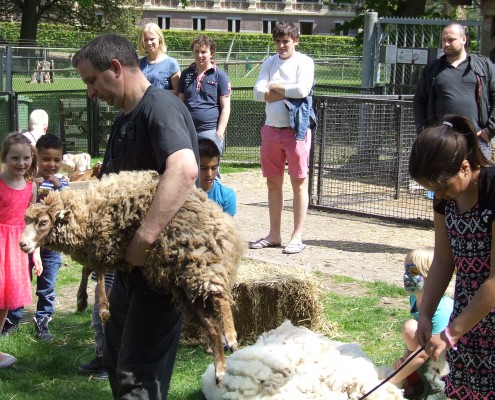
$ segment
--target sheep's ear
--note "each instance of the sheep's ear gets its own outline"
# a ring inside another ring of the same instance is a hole
[[[71,211],[69,210],[62,210],[58,212],[56,216],[57,220],[63,221],[67,222],[69,218],[71,215]]]

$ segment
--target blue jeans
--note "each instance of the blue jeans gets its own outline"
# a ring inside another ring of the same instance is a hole
[[[62,258],[60,253],[45,248],[41,248],[40,254],[42,262],[43,268],[42,274],[37,279],[37,283],[36,294],[38,298],[36,315],[36,319],[40,319],[46,316],[51,316],[54,312],[56,276],[61,265]],[[23,306],[14,310],[9,310],[7,317],[12,323],[19,323],[23,316]],[[30,256],[29,261],[29,267],[31,272],[33,267],[32,259]]]

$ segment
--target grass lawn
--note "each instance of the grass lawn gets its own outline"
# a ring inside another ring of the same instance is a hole
[[[28,400],[64,399],[83,400],[91,399],[102,400],[111,399],[111,393],[108,382],[95,381],[77,373],[79,363],[92,359],[94,355],[94,333],[90,326],[91,316],[91,308],[79,314],[75,310],[75,299],[74,304],[64,307],[69,311],[57,311],[50,326],[55,339],[51,342],[37,342],[33,337],[33,324],[30,320],[21,325],[20,332],[14,336],[0,339],[0,350],[15,355],[19,360],[16,367],[0,370],[0,399],[5,400]],[[350,342],[357,342],[363,345],[364,350],[377,365],[390,364],[401,355],[402,347],[400,336],[400,325],[408,316],[408,308],[405,294],[401,288],[383,283],[365,283],[342,277],[331,277],[332,285],[352,285],[352,290],[348,294],[326,293],[323,300],[327,317],[337,325],[337,335],[332,339]],[[201,376],[212,359],[210,355],[205,354],[203,345],[181,345],[176,363],[169,398],[173,400],[188,400],[203,399],[201,391]],[[69,293],[75,294],[80,275],[80,267],[65,256],[64,265],[58,274],[58,291],[69,288]],[[26,313],[26,320],[32,319],[32,314]],[[388,302],[383,299],[391,299],[395,301]]]

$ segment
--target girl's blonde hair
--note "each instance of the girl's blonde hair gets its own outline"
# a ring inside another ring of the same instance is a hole
[[[2,148],[0,152],[0,159],[2,163],[6,162],[7,155],[13,145],[20,144],[25,144],[31,148],[32,163],[29,169],[24,176],[26,180],[31,181],[33,180],[37,172],[37,152],[35,147],[31,143],[27,137],[20,133],[16,132],[11,132],[13,133],[8,134],[3,143]]]
[[[421,275],[425,277],[427,276],[433,259],[434,247],[430,246],[425,246],[427,247],[423,247],[411,250],[406,256],[405,259],[405,264],[414,264]]]
[[[145,40],[144,36],[146,32],[150,32],[154,35],[158,37],[159,41],[159,51],[165,54],[167,51],[165,40],[161,28],[157,24],[153,23],[148,23],[142,27],[139,37],[138,42],[138,53],[143,56],[147,54]]]

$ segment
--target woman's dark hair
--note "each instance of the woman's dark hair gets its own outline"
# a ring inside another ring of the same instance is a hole
[[[202,35],[195,37],[191,42],[190,46],[190,50],[193,51],[195,45],[205,46],[209,49],[212,56],[214,56],[216,52],[216,45],[212,38],[207,35]]]
[[[420,133],[413,144],[409,161],[409,174],[414,180],[436,184],[445,185],[449,179],[458,173],[464,160],[468,161],[472,170],[493,165],[483,154],[479,145],[476,129],[468,118],[457,115],[446,115],[442,124],[427,128]]]

